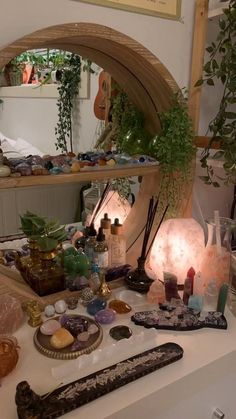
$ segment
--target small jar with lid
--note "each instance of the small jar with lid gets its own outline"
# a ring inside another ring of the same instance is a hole
[[[112,267],[120,266],[125,265],[126,261],[126,241],[125,237],[123,233],[123,225],[119,223],[119,219],[117,218],[116,218],[111,226],[111,234],[109,243],[110,245],[110,256],[109,265]]]
[[[105,235],[105,238],[108,244],[108,242],[110,237],[111,231],[111,219],[109,218],[107,213],[105,213],[104,216],[105,217],[100,220],[100,226],[103,230],[103,234]]]
[[[108,245],[105,239],[105,233],[104,235],[103,230],[100,226],[99,231],[96,239],[96,243],[94,249],[94,256],[100,268],[104,269],[108,268],[109,263],[108,252]]]

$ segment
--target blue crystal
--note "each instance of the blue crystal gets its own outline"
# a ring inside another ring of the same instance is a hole
[[[98,298],[90,302],[87,306],[87,311],[90,315],[94,315],[99,311],[105,308],[106,306],[106,301],[101,299],[98,299]]]

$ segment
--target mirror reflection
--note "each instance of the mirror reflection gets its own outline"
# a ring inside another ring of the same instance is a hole
[[[101,150],[107,153],[112,152],[122,140],[126,140],[127,152],[138,152],[137,144],[131,137],[125,138],[125,134],[132,129],[140,130],[143,124],[142,117],[136,110],[111,76],[95,64],[75,54],[59,50],[42,49],[27,51],[9,62],[0,73],[0,97],[2,102],[0,106],[0,134],[1,148],[5,157],[19,164],[24,164],[24,159],[28,156],[39,156],[39,158],[28,157],[28,163],[37,167],[40,175],[41,159],[44,155],[54,156],[53,168],[49,164],[45,168],[51,170],[63,166],[66,173],[66,160],[68,155],[72,158],[80,153],[85,160],[92,161],[88,151]],[[104,183],[87,183],[80,184],[36,186],[28,188],[1,190],[0,236],[7,236],[19,232],[19,215],[28,210],[58,218],[63,223],[85,220],[85,215],[91,214],[104,188]],[[122,187],[130,202],[134,200],[134,195],[138,187],[137,179],[125,183]],[[107,164],[104,158],[100,158],[99,165]],[[27,169],[23,165],[21,174],[27,174]],[[113,187],[118,188],[117,181]],[[64,153],[64,157],[57,157]],[[51,164],[51,157],[47,161]]]

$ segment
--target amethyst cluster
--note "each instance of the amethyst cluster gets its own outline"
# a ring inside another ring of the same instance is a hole
[[[89,321],[84,318],[80,316],[74,316],[62,315],[60,319],[61,326],[68,330],[74,337],[77,337],[78,334],[85,332],[87,332],[89,325]]]

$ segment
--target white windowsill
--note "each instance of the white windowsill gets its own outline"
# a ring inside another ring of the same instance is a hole
[[[34,85],[36,84],[30,85],[23,84],[19,86],[15,86],[1,87],[0,90],[0,98],[39,98],[56,99],[59,97],[58,90],[58,85],[56,84]],[[81,85],[79,91],[79,99],[89,99],[90,95],[90,74],[86,71],[81,73]]]

